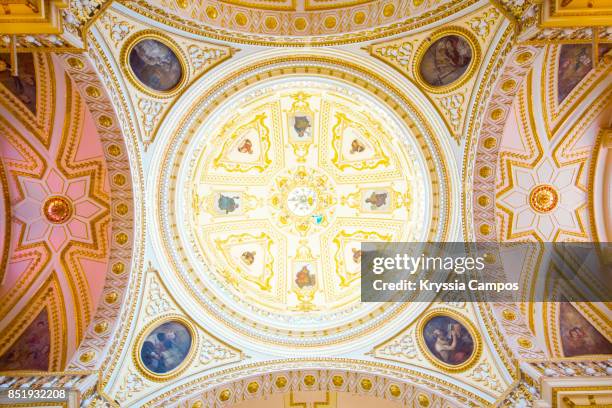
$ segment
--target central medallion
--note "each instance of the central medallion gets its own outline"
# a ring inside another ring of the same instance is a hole
[[[300,166],[283,172],[275,178],[270,189],[272,193],[269,203],[272,210],[271,214],[277,226],[284,230],[303,236],[320,230],[328,226],[334,214],[333,208],[337,201],[334,187],[329,177],[317,169]]]
[[[306,216],[311,214],[316,209],[317,195],[316,191],[308,187],[297,187],[289,192],[287,199],[287,206],[292,213],[298,216]]]

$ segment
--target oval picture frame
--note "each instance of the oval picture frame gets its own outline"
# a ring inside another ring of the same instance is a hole
[[[177,377],[189,366],[195,355],[198,345],[198,341],[197,332],[194,324],[182,316],[174,314],[160,316],[154,319],[143,328],[138,335],[134,346],[132,356],[135,364],[138,370],[145,378],[158,382],[166,381]],[[180,324],[186,328],[191,337],[191,341],[190,348],[187,354],[177,366],[171,370],[163,374],[154,372],[148,368],[142,360],[141,355],[141,351],[144,343],[150,334],[162,325],[171,322],[175,322]]]
[[[131,84],[135,86],[138,90],[151,96],[164,98],[176,95],[184,86],[187,83],[189,75],[189,68],[186,62],[186,56],[179,46],[173,39],[166,35],[154,30],[142,30],[130,36],[122,48],[120,54],[120,59],[122,68]],[[140,80],[133,70],[129,60],[131,52],[137,44],[146,39],[151,39],[159,42],[166,46],[171,50],[181,66],[181,78],[175,86],[167,90],[157,90],[149,86]]]
[[[462,372],[472,367],[479,359],[482,353],[483,346],[481,337],[473,323],[464,316],[450,309],[436,309],[425,314],[419,321],[416,329],[418,346],[429,362],[441,370],[448,373],[455,373]],[[454,320],[461,325],[467,330],[473,341],[473,350],[470,356],[463,362],[459,364],[452,364],[446,363],[433,354],[425,340],[424,331],[427,324],[435,317],[446,317]]]
[[[450,26],[434,32],[431,36],[422,41],[417,50],[412,69],[414,78],[419,86],[423,89],[435,94],[447,93],[457,89],[467,82],[474,74],[481,58],[481,53],[480,46],[476,37],[472,32],[462,27],[454,26]],[[439,40],[447,36],[453,35],[458,36],[468,43],[471,49],[471,59],[467,68],[458,78],[449,84],[437,86],[432,85],[425,80],[421,74],[420,68],[424,57],[431,46]]]

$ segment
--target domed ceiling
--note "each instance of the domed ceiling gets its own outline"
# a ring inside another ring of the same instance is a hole
[[[0,184],[5,192],[0,211],[7,230],[0,238],[1,262],[0,353],[1,385],[74,381],[87,406],[171,406],[204,407],[372,405],[428,407],[533,407],[551,399],[555,380],[588,382],[591,401],[604,401],[612,351],[609,308],[598,302],[532,302],[529,285],[523,285],[524,303],[470,303],[439,293],[426,302],[360,303],[360,243],[367,241],[609,241],[610,233],[610,31],[580,27],[539,29],[545,4],[518,1],[340,0],[114,1],[72,1],[62,13],[64,34],[1,37],[7,47],[17,40],[19,69],[14,71],[15,55],[1,54],[0,87]],[[527,255],[523,269],[555,266],[536,254]],[[458,341],[448,351],[435,344],[443,334]],[[35,377],[16,369],[67,370]],[[556,389],[558,407],[573,392]],[[34,49],[60,49],[62,53],[28,53]]]
[[[339,81],[303,76],[298,79],[284,78],[247,89],[221,104],[203,123],[192,138],[187,168],[180,173],[177,190],[178,233],[184,237],[183,247],[196,270],[190,278],[202,283],[228,306],[251,322],[293,332],[304,341],[322,341],[324,330],[334,330],[368,314],[373,318],[381,313],[374,307],[359,303],[360,245],[361,241],[420,241],[436,234],[430,233],[432,200],[426,163],[411,132],[389,109],[367,94]],[[306,339],[302,331],[317,332],[316,338]]]
[[[190,112],[178,121],[185,123],[171,137],[161,173],[160,224],[164,231],[163,247],[199,302],[230,329],[279,344],[310,347],[354,340],[357,333],[371,332],[386,320],[412,311],[408,304],[382,305],[360,303],[360,243],[364,241],[415,241],[440,238],[448,234],[446,220],[448,208],[444,203],[450,193],[445,181],[440,183],[445,173],[441,158],[433,158],[426,137],[418,128],[429,123],[408,121],[406,115],[423,120],[417,113],[394,109],[371,91],[339,79],[339,68],[328,68],[328,75],[315,74],[317,63],[304,59],[314,73],[293,76],[289,65],[271,58],[261,72],[275,72],[275,77],[249,86],[250,79],[261,74],[250,72],[225,85],[229,91],[218,105],[210,105],[211,99],[203,95],[189,100]]]

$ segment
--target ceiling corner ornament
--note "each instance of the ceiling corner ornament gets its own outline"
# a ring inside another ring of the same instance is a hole
[[[132,355],[135,366],[144,377],[155,382],[168,381],[178,377],[192,362],[198,349],[199,337],[196,327],[191,321],[179,314],[166,314],[157,317],[147,323],[137,336],[133,346]]]
[[[466,371],[477,363],[480,359],[482,353],[483,345],[481,336],[473,323],[467,318],[452,309],[444,308],[435,309],[421,316],[416,327],[416,335],[417,343],[422,354],[436,367],[446,373],[458,373]],[[466,335],[462,331],[467,332],[472,344],[470,353],[465,350],[458,350],[460,346],[458,337]],[[445,318],[450,322],[446,330],[438,328],[429,328],[428,326],[434,318]],[[465,355],[460,356],[455,363],[451,363],[452,355],[447,358],[442,357],[445,353],[462,353]],[[430,342],[426,336],[436,338]]]
[[[480,45],[474,34],[469,30],[460,26],[449,26],[436,31],[423,40],[416,51],[412,67],[413,75],[419,86],[429,92],[437,94],[447,94],[457,89],[467,82],[474,74],[480,65],[482,58]],[[439,78],[439,85],[425,78],[423,73],[426,69],[425,65],[427,59],[435,67],[444,62],[453,69],[446,69],[441,75],[449,75],[458,70],[463,70],[456,79],[448,80],[443,77]],[[440,54],[440,49],[433,50],[432,47],[437,47],[441,49],[450,48],[449,53],[442,53],[446,56],[440,61],[435,56]],[[459,68],[463,63],[455,59],[469,58],[466,68]],[[468,57],[467,50],[463,44],[469,45],[470,52]],[[439,42],[444,41],[449,42],[455,40],[448,44]],[[457,56],[453,60],[452,56]]]
[[[120,72],[114,73],[115,77],[126,78],[127,95],[121,97],[127,99],[124,104],[131,104],[134,109],[127,109],[130,115],[135,115],[132,126],[137,133],[145,152],[154,140],[158,127],[167,113],[186,90],[190,84],[195,82],[213,67],[230,58],[239,50],[231,46],[199,41],[155,28],[143,21],[121,12],[114,7],[109,7],[96,23],[95,27],[102,35],[106,51],[102,51],[94,36],[88,38],[97,51],[104,54],[104,58],[114,60]],[[111,72],[117,68],[107,65]]]
[[[147,29],[135,33],[126,40],[120,52],[120,59],[122,70],[133,85],[140,91],[150,96],[158,98],[167,98],[175,95],[180,92],[189,79],[189,70],[187,64],[187,56],[173,38],[154,29]],[[163,83],[165,77],[171,77],[171,83],[167,84]]]

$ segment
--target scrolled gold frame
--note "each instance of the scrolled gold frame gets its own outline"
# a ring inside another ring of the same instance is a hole
[[[478,41],[473,33],[464,27],[454,26],[445,27],[436,31],[430,36],[423,40],[417,49],[416,56],[413,61],[413,75],[419,86],[428,91],[436,94],[447,93],[457,89],[466,83],[473,75],[476,71],[481,59],[481,50]],[[435,86],[428,83],[422,76],[420,70],[420,65],[425,54],[434,43],[438,40],[449,35],[456,35],[464,39],[470,46],[472,53],[472,58],[468,67],[462,75],[454,81],[447,85]]]
[[[416,333],[417,343],[423,355],[436,367],[444,372],[451,373],[456,373],[465,371],[473,366],[480,358],[483,348],[482,339],[473,323],[464,316],[451,309],[444,308],[440,308],[427,313],[420,318],[416,328]],[[423,333],[426,325],[432,318],[442,316],[451,318],[463,325],[472,337],[474,341],[474,349],[470,357],[464,362],[458,365],[453,365],[444,363],[438,358],[432,354],[424,339]]]
[[[137,32],[128,38],[121,50],[120,55],[120,60],[121,68],[132,85],[142,92],[154,97],[165,98],[178,94],[188,81],[189,77],[189,67],[187,63],[187,56],[177,43],[170,37],[156,30],[149,29]],[[129,63],[129,56],[133,48],[141,41],[146,39],[152,39],[160,42],[170,48],[180,63],[182,72],[181,78],[177,84],[172,88],[166,91],[161,91],[150,88],[139,79],[133,71]]]
[[[195,356],[198,345],[198,340],[197,331],[194,324],[183,316],[176,314],[165,314],[154,319],[148,323],[139,333],[134,344],[132,354],[133,360],[139,372],[146,378],[153,381],[158,382],[166,381],[178,377],[190,364]],[[155,373],[147,368],[142,360],[140,351],[145,340],[156,328],[163,324],[170,322],[177,322],[182,324],[189,332],[191,336],[191,346],[189,352],[178,366],[166,373],[162,374]]]

